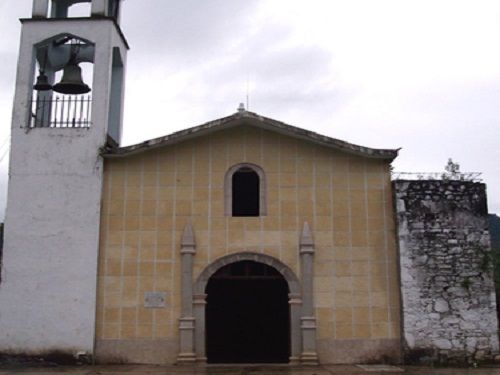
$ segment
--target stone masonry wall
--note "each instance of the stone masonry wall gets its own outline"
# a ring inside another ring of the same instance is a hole
[[[470,362],[486,358],[498,352],[498,329],[488,227],[485,184],[466,181],[449,181],[427,180],[410,181],[401,180],[393,182],[398,223],[403,313],[403,327],[407,361]]]

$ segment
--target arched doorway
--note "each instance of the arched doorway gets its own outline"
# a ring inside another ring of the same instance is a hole
[[[209,279],[205,291],[207,295],[206,316],[206,342],[207,362],[212,363],[285,363],[289,361],[290,353],[290,321],[289,290],[287,281],[279,271],[272,266],[252,260],[242,260],[220,267]]]

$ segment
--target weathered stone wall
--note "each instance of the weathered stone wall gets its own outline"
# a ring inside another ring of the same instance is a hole
[[[404,336],[407,360],[416,361],[473,361],[484,358],[498,351],[496,304],[492,275],[485,184],[465,181],[452,181],[420,180],[416,181],[394,181],[394,189],[399,235]]]

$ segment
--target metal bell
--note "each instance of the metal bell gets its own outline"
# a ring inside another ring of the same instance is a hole
[[[40,73],[37,78],[36,81],[35,85],[33,87],[35,90],[40,91],[45,91],[52,90],[52,85],[49,83],[48,78],[44,73],[45,72],[40,71]]]
[[[81,69],[76,62],[70,60],[64,68],[63,72],[63,76],[60,82],[53,86],[53,90],[60,93],[65,94],[83,94],[87,93],[91,91],[90,87],[83,82]]]

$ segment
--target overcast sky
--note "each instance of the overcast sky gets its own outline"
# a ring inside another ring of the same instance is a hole
[[[135,143],[232,114],[249,93],[249,109],[262,115],[350,142],[376,148],[403,148],[393,165],[397,171],[422,172],[441,172],[449,157],[460,163],[461,171],[478,171],[487,185],[490,212],[500,212],[500,1],[495,0],[185,0],[126,0],[123,4],[122,29],[131,47],[128,58],[123,144]],[[8,142],[20,27],[18,18],[30,16],[32,0],[0,0],[0,159],[4,155]],[[0,213],[4,210],[7,161],[5,156],[0,163]]]

